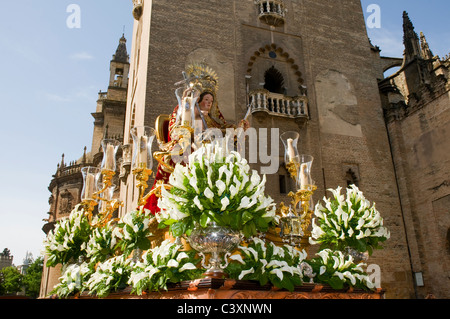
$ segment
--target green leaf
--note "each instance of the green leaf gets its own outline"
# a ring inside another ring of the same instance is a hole
[[[328,281],[328,282],[332,288],[338,290],[343,289],[343,284],[344,284],[342,280],[335,276],[332,276]]]
[[[175,222],[177,223],[173,223],[170,227],[170,229],[175,237],[178,237],[183,235],[185,231],[185,224],[182,222]]]
[[[150,249],[151,245],[151,243],[149,239],[145,237],[141,238],[139,238],[137,242],[137,247],[142,250],[146,250]]]
[[[253,214],[248,211],[245,211],[242,215],[242,224],[244,224],[244,225],[248,222],[253,219]]]
[[[200,223],[201,227],[205,228],[207,225],[210,219],[208,214],[205,212],[203,213],[202,214],[200,218]]]

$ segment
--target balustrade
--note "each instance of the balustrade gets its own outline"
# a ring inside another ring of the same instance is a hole
[[[258,6],[259,12],[259,18],[265,22],[270,25],[277,26],[284,24],[284,22],[286,11],[284,4],[282,0],[255,0],[255,4],[259,5]]]
[[[290,117],[294,118],[303,117],[308,117],[308,110],[307,106],[308,100],[306,96],[291,97],[280,94],[270,92],[266,90],[257,90],[250,93],[250,102],[252,109],[252,113],[261,111],[277,116]]]

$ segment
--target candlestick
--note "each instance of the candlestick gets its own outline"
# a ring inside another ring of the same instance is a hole
[[[85,183],[85,187],[84,198],[82,199],[92,199],[94,193],[95,179],[94,175],[92,174],[87,173]]]
[[[307,170],[308,170],[308,166],[306,163],[302,163],[300,167],[300,189],[302,190],[306,190],[309,184],[309,178]]]
[[[148,137],[146,136],[141,136],[140,140],[139,155],[139,165],[143,165],[147,166],[148,154]]]
[[[182,121],[182,125],[185,126],[191,126],[191,116],[192,118],[191,110],[191,106],[192,98],[188,97],[186,98],[185,98],[183,106]],[[189,105],[189,108],[186,108],[185,106],[186,104]]]
[[[107,144],[107,147],[105,155],[106,156],[105,165],[105,169],[108,170],[115,170],[114,163],[115,158],[114,146],[111,144]]]
[[[295,157],[295,152],[293,144],[293,140],[292,138],[288,138],[287,140],[288,148],[288,153],[289,161],[293,161]]]
[[[115,160],[116,154],[118,149],[121,144],[121,142],[115,139],[104,139],[101,143],[102,148],[103,152],[103,160],[101,166],[102,170],[111,171],[115,171],[116,167],[116,158]]]

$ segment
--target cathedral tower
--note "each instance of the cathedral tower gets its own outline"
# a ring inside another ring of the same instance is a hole
[[[375,252],[370,262],[381,266],[382,274],[381,282],[389,297],[406,298],[414,296],[411,266],[391,153],[378,86],[379,71],[373,64],[375,53],[368,39],[360,1],[295,0],[213,1],[199,1],[133,0],[133,15],[135,19],[130,60],[130,75],[124,135],[124,144],[131,143],[129,131],[134,126],[153,126],[158,115],[171,113],[176,104],[174,83],[182,80],[181,73],[190,62],[204,62],[217,72],[219,79],[218,104],[228,122],[238,123],[251,107],[250,123],[260,133],[267,129],[270,136],[268,145],[258,145],[258,161],[253,165],[259,169],[275,164],[277,173],[268,175],[268,192],[277,202],[286,201],[290,185],[284,166],[283,150],[277,134],[292,130],[300,133],[300,152],[314,156],[313,177],[318,187],[315,197],[316,201],[327,194],[326,189],[353,183],[358,185],[368,198],[376,203],[391,232],[391,238],[384,250]],[[126,204],[121,213],[136,207],[137,196],[134,191],[133,177],[128,170],[123,179],[120,196]],[[263,161],[260,154],[271,156],[272,162]],[[416,51],[421,53],[419,44]]]
[[[64,155],[63,153],[61,161],[62,162],[58,163],[56,172],[53,176],[48,188],[51,193],[49,200],[50,206],[46,223],[42,229],[46,234],[53,228],[56,221],[68,216],[74,207],[81,202],[81,193],[83,186],[83,180],[81,172],[82,168],[88,166],[100,166],[103,156],[103,152],[101,148],[101,140],[105,138],[123,140],[123,129],[125,116],[129,66],[126,44],[126,40],[123,35],[120,40],[115,54],[110,62],[110,73],[108,89],[106,92],[99,92],[97,103],[96,112],[92,113],[94,120],[92,146],[89,152],[85,146],[83,155],[77,161],[66,162]],[[58,282],[61,270],[61,264],[53,268],[44,267],[41,285],[40,297],[46,297]],[[120,184],[117,177],[116,185]]]

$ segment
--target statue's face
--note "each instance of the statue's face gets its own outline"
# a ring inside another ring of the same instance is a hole
[[[213,104],[214,99],[212,95],[210,94],[205,94],[201,102],[199,104],[200,108],[202,112],[209,112]]]

